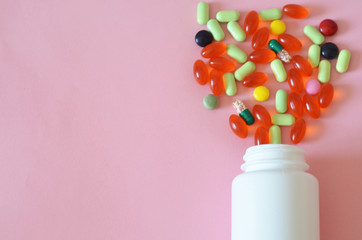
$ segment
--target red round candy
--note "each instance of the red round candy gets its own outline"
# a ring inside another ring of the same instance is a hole
[[[332,20],[330,19],[326,19],[322,21],[319,26],[319,29],[322,34],[326,36],[331,36],[335,34],[337,32],[338,28],[337,24]]]

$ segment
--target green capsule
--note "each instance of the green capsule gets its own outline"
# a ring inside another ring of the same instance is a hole
[[[242,63],[246,62],[247,58],[247,54],[235,45],[231,44],[230,43],[227,47],[227,54],[234,59],[240,63]]]
[[[325,39],[323,35],[314,27],[310,25],[306,25],[304,29],[304,33],[314,44],[319,45],[323,43]]]
[[[267,9],[260,11],[259,15],[260,17],[263,21],[270,21],[280,19],[282,16],[282,11],[280,9],[274,8],[272,9]]]
[[[240,114],[239,113],[240,117],[242,117],[247,125],[252,125],[255,121],[255,120],[253,116],[249,110],[250,109],[247,109],[243,110]]]
[[[234,76],[232,73],[228,72],[229,73],[225,73],[223,77],[224,77],[224,83],[226,95],[230,96],[234,96],[236,94],[237,90],[237,88]]]
[[[227,28],[230,33],[236,41],[241,42],[245,40],[246,36],[246,35],[244,31],[241,27],[237,22],[232,21],[227,24]]]
[[[275,52],[277,55],[283,48],[283,47],[277,40],[273,39],[271,40],[270,40],[268,44],[269,48]]]
[[[328,60],[323,60],[321,61],[320,62],[318,72],[318,80],[323,83],[325,83],[329,81],[330,79],[331,64],[330,63]]]
[[[283,90],[284,89],[279,89],[276,93],[275,100],[275,104],[276,110],[280,113],[285,113],[287,110],[287,91]]]
[[[239,20],[240,16],[240,13],[238,11],[234,10],[229,10],[227,11],[221,11],[217,12],[216,17],[216,19],[220,22],[228,22],[235,21]]]
[[[197,7],[197,20],[200,25],[206,25],[209,19],[209,7],[208,3],[204,2],[199,2],[198,6]]]
[[[351,52],[349,50],[345,49],[341,50],[338,56],[338,57],[336,65],[336,69],[339,73],[343,73],[347,71],[348,69],[351,56]]]
[[[284,82],[287,78],[287,74],[283,64],[280,59],[276,59],[272,61],[270,65],[275,77],[278,82]]]
[[[290,126],[294,124],[295,120],[294,116],[290,114],[275,114],[272,116],[272,120],[273,124],[280,126]]]
[[[272,144],[281,144],[281,130],[279,126],[275,125],[274,125],[269,128],[270,142]]]
[[[224,39],[225,35],[218,21],[214,19],[210,19],[207,23],[207,27],[210,31],[216,41],[220,41]]]
[[[313,67],[317,67],[319,65],[320,59],[321,49],[319,45],[314,44],[312,45],[311,45],[308,51],[308,59],[312,66]]]
[[[242,79],[251,73],[254,72],[256,67],[254,63],[250,61],[248,61],[238,69],[236,70],[234,74],[236,79],[239,81],[244,80]]]

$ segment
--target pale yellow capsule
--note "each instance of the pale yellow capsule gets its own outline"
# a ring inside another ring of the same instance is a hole
[[[237,22],[232,21],[227,24],[227,28],[230,33],[236,41],[241,42],[245,40],[246,36],[246,35],[244,31],[241,27]]]
[[[345,49],[341,50],[338,56],[338,57],[336,65],[336,69],[339,73],[343,73],[347,71],[348,69],[351,56],[351,52],[349,50]]]
[[[223,77],[224,77],[224,81],[225,91],[226,95],[230,96],[234,96],[236,94],[237,90],[237,88],[234,76],[232,73],[228,72],[229,73],[225,73]]]
[[[206,25],[209,19],[209,7],[208,3],[204,2],[199,2],[197,9],[197,20],[200,25]]]
[[[253,72],[254,72],[256,67],[254,63],[250,61],[248,61],[238,69],[236,70],[234,74],[236,79],[239,81],[243,80],[243,78],[247,76],[249,74]]]
[[[220,41],[224,39],[225,35],[225,34],[222,29],[220,25],[217,20],[213,19],[210,19],[207,23],[207,27],[210,31],[216,41]]]
[[[220,22],[228,22],[235,21],[239,20],[240,16],[240,13],[238,11],[234,10],[230,10],[226,11],[219,11],[216,15],[216,19]]]

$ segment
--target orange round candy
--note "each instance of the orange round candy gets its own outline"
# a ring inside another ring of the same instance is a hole
[[[283,33],[278,36],[278,40],[282,46],[283,46],[286,51],[295,51],[293,52],[300,51],[302,48],[302,44],[298,39],[293,36],[289,34]]]
[[[291,129],[291,135],[290,133],[291,141],[295,144],[299,143],[303,138],[304,138],[306,130],[306,124],[304,120],[300,118],[296,120]]]
[[[250,35],[255,34],[253,33],[257,30],[259,23],[259,16],[257,12],[255,11],[250,11],[247,15],[244,21],[244,28],[246,35]]]
[[[193,71],[195,79],[200,85],[204,85],[209,81],[209,77],[208,68],[206,64],[202,61],[200,60],[196,60],[193,67]]]
[[[216,57],[221,55],[226,52],[227,48],[227,46],[225,43],[221,42],[213,42],[215,43],[211,43],[204,47],[201,52],[201,55],[206,58]]]
[[[266,73],[260,72],[253,72],[245,77],[242,81],[242,85],[245,87],[255,87],[263,85],[267,80],[268,79],[268,75]]]
[[[245,122],[240,116],[233,114],[229,117],[229,123],[232,130],[238,137],[242,138],[246,138],[248,134],[248,130],[247,126]]]
[[[304,108],[307,114],[311,117],[315,119],[319,118],[320,116],[320,108],[318,103],[315,97],[307,94],[306,93],[303,97],[303,102]]]
[[[333,86],[329,83],[325,83],[321,88],[319,96],[319,106],[322,108],[327,108],[330,104],[332,101],[334,94],[334,90]]]
[[[304,75],[307,76],[311,76],[313,72],[313,69],[311,65],[306,59],[299,55],[296,55],[292,57],[291,63],[293,64],[294,68],[301,72],[303,76]]]
[[[284,14],[285,14],[290,17],[298,19],[300,19],[308,17],[309,13],[307,9],[302,6],[295,4],[288,4],[284,6],[282,10],[283,10]]]
[[[214,58],[210,58],[209,63],[210,66],[215,69],[222,72],[232,72],[235,68],[235,63],[231,60],[228,59],[224,57],[212,57]]]
[[[260,28],[254,35],[252,39],[252,48],[256,50],[263,48],[267,43],[269,38],[269,29],[266,27],[262,27],[264,28]]]
[[[252,110],[254,116],[257,120],[263,127],[268,128],[272,125],[272,121],[269,113],[264,106],[258,104],[254,106]]]
[[[276,55],[275,52],[269,49],[260,49],[252,52],[249,56],[249,60],[255,63],[268,63],[275,59]]]
[[[297,118],[303,117],[302,116],[304,112],[303,102],[301,97],[297,94],[294,92],[290,92],[287,98],[288,108],[293,116]]]
[[[225,91],[224,87],[223,78],[223,73],[213,69],[210,73],[210,80],[209,85],[210,83],[210,88],[212,92],[215,96],[217,96],[221,95],[221,93]]]
[[[287,74],[287,80],[291,90],[296,93],[299,94],[303,92],[305,88],[304,85],[303,79],[301,75],[297,70],[292,68],[292,69],[289,70]]]
[[[255,145],[269,144],[269,133],[268,129],[261,126],[262,127],[257,128],[255,134],[254,139]]]

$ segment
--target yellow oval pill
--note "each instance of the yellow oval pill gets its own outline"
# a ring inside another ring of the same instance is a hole
[[[254,98],[258,101],[263,101],[267,100],[269,96],[269,92],[268,88],[267,88],[264,86],[260,86],[256,88],[255,87],[254,94]]]

